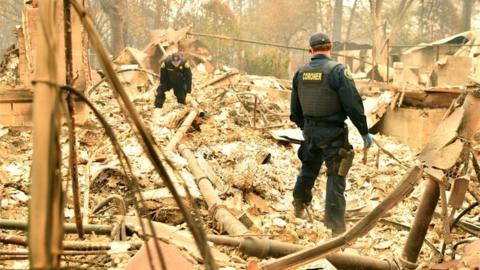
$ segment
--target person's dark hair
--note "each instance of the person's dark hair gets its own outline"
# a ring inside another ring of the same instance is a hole
[[[328,43],[316,45],[312,47],[312,49],[314,52],[321,51],[328,51],[332,49],[332,43],[328,42]]]

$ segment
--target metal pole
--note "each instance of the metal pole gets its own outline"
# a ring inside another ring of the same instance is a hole
[[[427,179],[426,186],[412,226],[406,243],[402,252],[401,261],[404,267],[408,269],[415,269],[417,260],[426,235],[430,223],[440,195],[439,186],[437,182],[432,179]]]
[[[29,224],[28,243],[30,254],[30,269],[56,269],[60,267],[60,256],[62,251],[63,229],[63,202],[62,185],[60,169],[61,157],[59,140],[60,130],[60,111],[59,106],[60,96],[57,85],[60,80],[58,66],[59,53],[61,49],[58,45],[60,41],[57,27],[58,23],[56,13],[61,5],[58,1],[50,0],[43,0],[39,5],[39,15],[37,27],[38,31],[36,48],[37,52],[35,68],[37,81],[34,85],[33,120],[33,153],[31,175],[31,194],[29,214]]]
[[[386,81],[387,83],[389,82],[389,78],[390,64],[390,42],[388,38],[387,40],[387,55],[386,53],[387,57],[387,77]]]
[[[12,230],[25,231],[29,228],[27,222],[14,220],[10,220],[0,219],[0,230]],[[88,234],[94,233],[98,235],[111,235],[112,226],[110,225],[85,224],[83,223],[84,232]],[[72,223],[64,223],[64,233],[74,234],[79,233],[77,229],[76,224]]]
[[[256,127],[256,122],[257,110],[257,106],[258,100],[257,102],[257,97],[255,94],[254,99],[254,110],[253,125],[254,130]]]
[[[68,112],[66,117],[68,117],[69,130],[68,134],[69,138],[69,167],[72,184],[72,192],[74,208],[75,220],[77,226],[79,238],[84,240],[84,234],[80,204],[80,192],[78,176],[76,139],[75,126],[75,108],[74,97],[70,92],[67,97],[67,108]],[[70,0],[64,0],[64,25],[65,51],[66,73],[66,84],[72,86],[73,86],[73,82],[72,43],[72,30],[71,7]]]
[[[189,169],[195,177],[197,184],[202,195],[212,213],[214,218],[229,235],[244,235],[250,232],[239,220],[238,221],[224,205],[222,200],[219,197],[209,178],[199,164],[193,152],[183,144],[179,144],[177,148],[181,155],[187,160]]]
[[[194,121],[199,114],[198,110],[193,109],[187,116],[184,120],[183,124],[181,126],[173,136],[166,148],[171,151],[174,151],[178,144],[182,139],[185,135],[188,130],[191,126]]]

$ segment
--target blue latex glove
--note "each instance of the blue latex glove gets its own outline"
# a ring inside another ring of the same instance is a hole
[[[366,134],[362,136],[362,137],[366,148],[370,148],[372,146],[373,142],[373,135],[369,133]]]

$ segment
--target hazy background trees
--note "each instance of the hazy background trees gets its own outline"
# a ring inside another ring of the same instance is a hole
[[[335,41],[375,45],[375,60],[380,63],[386,59],[385,43],[388,39],[391,45],[412,45],[435,40],[476,27],[480,6],[476,0],[271,0],[88,0],[89,9],[105,43],[112,55],[116,55],[126,46],[143,48],[149,40],[149,32],[154,29],[192,25],[195,32],[229,36],[281,44],[287,46],[306,48],[309,35],[317,30],[329,33]],[[290,64],[295,55],[303,54],[302,60],[307,60],[308,54],[297,51],[202,38],[214,55],[216,63],[236,66],[252,73],[286,76]],[[0,0],[0,47],[2,51],[16,40],[11,30],[21,22],[21,11],[24,0]]]

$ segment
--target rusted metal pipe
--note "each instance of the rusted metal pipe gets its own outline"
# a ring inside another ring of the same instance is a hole
[[[261,239],[253,237],[238,238],[234,238],[226,236],[209,235],[208,240],[218,245],[224,245],[238,248],[243,253],[250,256],[254,256],[258,258],[264,258],[271,257],[278,258],[305,249],[305,246],[267,239]],[[391,262],[369,257],[342,253],[329,254],[326,258],[336,269],[355,270],[391,270],[398,269],[397,265]]]
[[[265,270],[282,269],[288,269],[301,266],[325,257],[328,255],[333,253],[349,243],[353,243],[357,238],[363,236],[374,227],[379,219],[387,212],[401,201],[412,192],[419,179],[422,177],[423,172],[423,168],[416,166],[409,171],[401,182],[393,192],[388,196],[374,209],[368,215],[363,218],[349,230],[343,234],[324,243],[315,247],[302,250],[279,259],[264,263],[259,268]]]
[[[243,235],[248,233],[250,231],[241,222],[232,215],[224,205],[222,200],[219,197],[210,180],[206,174],[201,168],[197,161],[195,156],[189,148],[182,144],[178,145],[179,153],[187,160],[189,169],[196,179],[197,184],[202,195],[210,209],[214,218],[227,233],[231,235]]]
[[[411,229],[402,253],[401,262],[404,267],[410,269],[414,269],[429,226],[439,199],[440,193],[439,186],[437,182],[429,178],[426,182],[426,186]]]
[[[12,230],[25,231],[28,229],[28,225],[26,222],[14,220],[10,220],[0,219],[0,230]],[[98,235],[110,235],[113,226],[106,225],[83,224],[84,232],[88,234],[94,233]],[[77,234],[77,229],[76,224],[69,223],[64,224],[64,229],[65,233],[73,234]]]
[[[69,140],[69,168],[71,177],[75,219],[78,233],[80,239],[84,239],[84,232],[83,228],[80,203],[80,193],[78,176],[77,157],[76,137],[75,128],[75,112],[74,97],[70,92],[67,96],[67,112],[69,130],[68,134]],[[72,21],[70,0],[63,0],[64,16],[64,31],[65,49],[66,85],[73,86],[73,76],[72,47]]]
[[[67,241],[63,241],[63,250],[91,251],[94,250],[111,250],[111,242],[87,242]],[[27,247],[28,245],[27,239],[25,237],[16,235],[9,235],[0,233],[0,243],[18,245]],[[136,241],[130,243],[130,249],[139,249],[143,245],[143,241]],[[62,249],[59,250],[59,256],[62,252]]]
[[[198,116],[199,112],[196,110],[192,110],[187,116],[181,126],[173,136],[171,140],[169,142],[166,148],[171,151],[175,150],[175,149],[177,145],[182,139],[188,130],[191,126],[197,116]]]
[[[30,269],[56,269],[60,267],[60,252],[62,248],[63,230],[63,209],[64,201],[60,169],[61,165],[61,150],[59,137],[61,132],[60,121],[60,92],[55,85],[62,83],[58,66],[61,47],[58,32],[59,16],[55,16],[58,11],[57,1],[45,0],[38,8],[37,19],[31,23],[36,23],[37,30],[36,41],[36,56],[34,92],[33,115],[33,152],[31,170],[31,177],[29,211],[29,229],[28,238],[30,254]]]
[[[401,269],[393,262],[387,261],[365,256],[341,253],[334,253],[325,257],[336,269],[341,270],[396,270]]]

